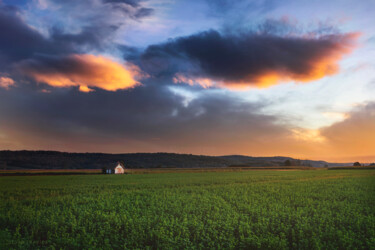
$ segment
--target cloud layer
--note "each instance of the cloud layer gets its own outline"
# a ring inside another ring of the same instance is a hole
[[[200,84],[203,78],[211,79],[211,85],[218,84],[228,86],[254,86],[265,87],[287,81],[308,82],[337,73],[339,68],[338,63],[342,56],[351,52],[355,45],[355,41],[359,34],[355,33],[341,34],[294,36],[295,35],[281,36],[264,33],[221,34],[222,33],[212,30],[185,37],[181,37],[162,44],[149,46],[141,58],[151,67],[159,61],[170,64],[169,70],[172,66],[179,72],[176,78],[179,82],[184,81],[190,84],[194,82]],[[180,63],[180,67],[173,66],[176,61]],[[202,85],[206,86],[210,85],[206,81]]]
[[[348,114],[348,118],[342,121],[321,129],[321,135],[327,139],[327,143],[330,148],[335,151],[334,155],[337,157],[354,156],[372,156],[374,161],[375,159],[375,103],[368,103],[368,104],[360,106]]]
[[[338,63],[343,56],[351,52],[356,45],[357,33],[318,32],[296,32],[294,26],[285,21],[267,21],[255,31],[223,32],[212,30],[170,40],[164,43],[151,45],[144,51],[127,58],[137,65],[149,75],[156,78],[168,76],[170,82],[202,85],[204,88],[216,86],[234,88],[251,86],[264,87],[290,81],[307,82],[319,79],[337,73],[339,69]],[[88,51],[103,51],[126,21],[116,18],[124,14],[128,20],[143,18],[136,13],[145,11],[141,1],[92,1],[93,5],[101,6],[105,12],[88,12],[83,20],[77,20],[80,25],[79,32],[71,32],[53,25],[49,31],[49,36],[45,37],[22,20],[21,13],[17,8],[8,6],[0,7],[0,31],[7,35],[0,43],[0,60],[6,69],[10,65],[22,66],[20,71],[25,73],[38,82],[43,82],[55,87],[68,86],[82,86],[80,90],[89,91],[89,86],[112,91],[132,87],[140,84],[133,78],[139,74],[139,70],[134,70],[137,66],[131,66],[132,70],[120,67],[102,56],[89,55]],[[58,4],[59,8],[70,11],[82,19],[77,9],[87,5],[73,1],[62,2],[55,0],[50,3]],[[106,19],[106,12],[114,9],[117,14]],[[127,55],[130,47],[122,45],[117,48],[124,48]],[[114,70],[114,77],[109,77],[108,70]],[[90,75],[81,71],[88,71],[88,67],[92,67]],[[123,12],[125,7],[132,10]],[[122,8],[121,15],[117,12]],[[71,65],[78,66],[75,70]],[[28,41],[26,45],[21,41]],[[103,76],[99,79],[99,72]]]
[[[21,10],[13,6],[0,6],[0,32],[5,35],[0,41],[0,61],[1,73],[10,74],[15,74],[15,80],[27,75],[29,80],[39,83],[45,83],[53,87],[61,87],[78,86],[80,91],[89,92],[96,88],[112,91],[131,88],[141,84],[137,81],[146,74],[141,73],[138,67],[130,63],[123,64],[104,56],[85,53],[89,51],[101,51],[116,32],[128,19],[139,19],[147,15],[145,11],[140,2],[136,1],[109,1],[105,2],[91,1],[93,5],[103,6],[102,11],[91,13],[86,18],[105,19],[103,16],[111,14],[106,12],[114,8],[117,9],[115,13],[121,12],[122,20],[117,21],[112,15],[102,23],[95,19],[87,25],[87,19],[80,23],[77,19],[77,26],[81,26],[78,32],[71,32],[54,26],[50,27],[49,36],[43,35],[36,29],[25,23]],[[62,2],[58,1],[49,1],[47,5],[57,5],[53,8],[70,10],[72,16],[77,15],[77,8],[86,4],[73,1]],[[1,86],[6,89],[11,85],[10,81],[3,78]]]
[[[33,149],[37,148],[76,151],[129,152],[158,152],[162,151],[214,155],[235,154],[258,155],[286,155],[303,158],[307,158],[350,161],[356,159],[362,161],[364,156],[373,156],[367,160],[375,160],[373,150],[375,146],[373,134],[375,105],[370,103],[349,114],[347,119],[320,130],[310,131],[296,128],[290,125],[278,123],[280,117],[261,114],[262,104],[246,102],[223,94],[210,94],[184,102],[182,93],[170,92],[167,87],[146,85],[129,91],[110,92],[99,90],[89,95],[72,90],[62,90],[49,93],[36,92],[31,89],[16,89],[0,92],[0,130],[2,134],[1,147],[16,149]]]
[[[126,67],[105,57],[85,54],[75,54],[61,57],[54,57],[40,56],[36,58],[23,61],[17,66],[22,73],[27,75],[39,83],[45,83],[54,87],[60,87],[79,86],[80,91],[87,92],[92,91],[92,87],[100,88],[109,91],[115,91],[121,89],[125,89],[132,88],[141,84],[135,79],[141,77],[141,74],[137,66],[129,65]]]
[[[324,100],[329,99],[338,106],[351,98],[334,100],[342,83],[334,78],[303,85],[285,84],[266,89],[251,89],[247,92],[235,92],[227,89],[249,87],[260,88],[285,82],[310,82],[339,73],[341,60],[355,48],[358,33],[351,33],[352,28],[340,33],[336,27],[300,28],[298,24],[285,20],[268,20],[266,15],[254,21],[250,18],[257,13],[261,14],[280,5],[273,0],[254,3],[247,1],[208,1],[211,8],[203,8],[208,3],[201,1],[184,1],[106,0],[48,0],[29,2],[18,7],[0,4],[0,75],[0,149],[52,149],[69,151],[138,152],[156,152],[161,151],[202,154],[287,155],[304,158],[327,159],[333,155],[371,155],[374,139],[371,135],[374,104],[364,105],[341,119],[347,119],[326,128],[309,129],[298,126],[298,119],[303,119],[296,110],[304,108],[300,103],[314,99],[315,114],[309,118],[320,119],[320,112],[344,113],[349,110],[327,106]],[[280,106],[284,113],[266,111],[271,106]],[[359,92],[352,91],[353,84],[346,84],[345,91],[361,96]],[[210,19],[218,17],[227,24],[220,26],[223,22]],[[211,13],[199,13],[202,9]],[[142,41],[142,46],[133,41]],[[171,5],[179,9],[168,9]],[[290,88],[302,90],[294,92]]]

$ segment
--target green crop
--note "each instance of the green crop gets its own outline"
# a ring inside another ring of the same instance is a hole
[[[235,248],[258,249],[375,249],[375,170],[354,171],[356,170],[323,171],[253,171],[231,172],[177,173],[128,175],[52,176],[28,176],[0,177],[0,249],[60,248],[67,249],[98,248],[102,249],[171,248],[220,248],[231,249]]]

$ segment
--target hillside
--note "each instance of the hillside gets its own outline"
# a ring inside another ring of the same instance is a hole
[[[283,166],[287,159],[294,165],[301,165],[314,167],[335,166],[344,166],[351,163],[328,163],[324,161],[299,160],[288,157],[254,157],[238,155],[220,156],[209,156],[185,154],[163,153],[142,153],[120,154],[88,153],[69,153],[53,151],[0,151],[0,169],[99,169],[103,167],[114,165],[117,161],[121,161],[129,168],[198,168],[244,166],[262,167],[273,166]]]

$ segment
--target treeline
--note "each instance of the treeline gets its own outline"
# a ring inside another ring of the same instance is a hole
[[[0,169],[100,169],[114,165],[119,161],[124,163],[125,167],[130,168],[202,168],[217,167],[244,166],[255,167],[278,166],[285,166],[288,161],[294,166],[296,165],[305,166],[317,167],[332,166],[343,166],[346,164],[341,164],[329,163],[322,161],[299,160],[288,157],[253,157],[237,155],[227,156],[209,156],[185,154],[163,153],[143,153],[121,154],[87,153],[69,153],[53,151],[10,151],[0,151]]]
[[[104,167],[112,166],[119,161],[124,163],[125,167],[130,168],[187,168],[210,167],[225,167],[230,165],[230,162],[225,159],[218,157],[203,156],[184,154],[162,153],[145,153],[123,154],[84,153],[68,153],[52,151],[0,151],[0,169],[101,169]]]
[[[367,164],[362,164],[359,162],[354,162],[353,165],[355,167],[361,167],[361,166],[365,167],[366,165]],[[375,163],[370,163],[366,166],[369,166],[372,167],[370,166],[375,167]]]

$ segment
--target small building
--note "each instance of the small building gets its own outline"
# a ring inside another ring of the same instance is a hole
[[[105,174],[123,174],[125,173],[125,169],[124,165],[120,162],[117,162],[117,165],[114,167],[105,167],[102,169],[102,173]]]
[[[117,174],[124,174],[125,170],[124,172],[124,167],[122,163],[118,162],[116,168],[115,166],[114,173]]]

